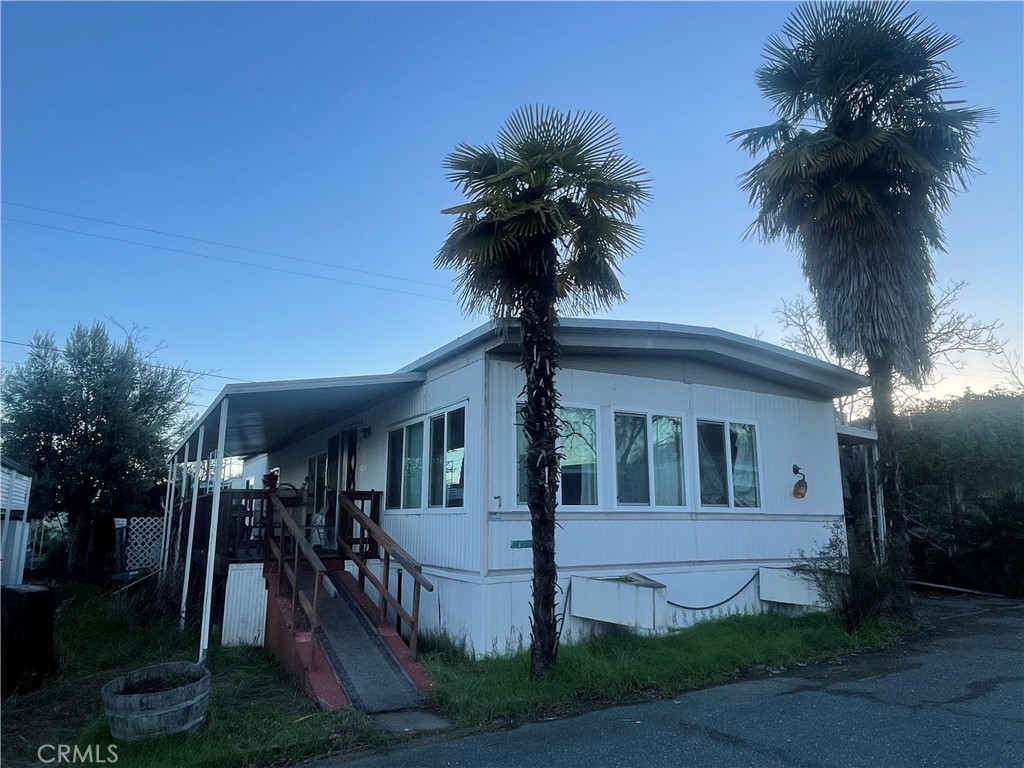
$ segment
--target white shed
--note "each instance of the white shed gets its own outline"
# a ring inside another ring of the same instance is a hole
[[[0,583],[17,585],[22,583],[29,537],[28,508],[32,482],[31,472],[25,467],[4,455],[0,455]]]

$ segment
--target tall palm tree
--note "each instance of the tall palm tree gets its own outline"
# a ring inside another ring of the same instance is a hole
[[[777,36],[769,38],[756,78],[760,90],[771,101],[777,121],[769,125],[737,132],[730,137],[759,160],[740,180],[758,214],[749,231],[768,241],[782,239],[799,249],[805,274],[827,336],[837,355],[863,354],[867,362],[880,455],[880,476],[888,518],[896,540],[905,535],[906,525],[893,432],[892,384],[894,371],[919,384],[931,366],[926,341],[933,318],[931,252],[945,249],[940,216],[948,211],[951,197],[965,187],[976,171],[970,152],[979,126],[992,113],[947,100],[947,92],[959,84],[942,56],[959,43],[956,37],[939,32],[916,13],[905,14],[906,2],[813,3],[798,6]]]
[[[555,661],[558,631],[556,615],[555,514],[559,483],[558,428],[558,394],[555,381],[559,353],[555,335],[560,310],[590,311],[608,307],[625,297],[617,276],[618,262],[640,246],[640,232],[632,221],[639,207],[649,198],[649,181],[643,168],[621,154],[618,136],[606,118],[593,112],[563,113],[545,107],[524,106],[513,113],[499,132],[496,145],[472,146],[461,142],[446,159],[447,176],[471,202],[443,211],[458,217],[435,262],[438,267],[458,270],[458,294],[466,312],[488,312],[497,322],[519,322],[522,344],[520,366],[526,375],[521,413],[528,446],[526,455],[527,493],[532,525],[533,576],[531,677],[540,677]]]

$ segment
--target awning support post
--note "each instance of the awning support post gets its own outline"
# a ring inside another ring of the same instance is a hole
[[[174,550],[173,573],[177,574],[180,563],[182,535],[182,525],[184,521],[184,503],[187,497],[188,485],[188,479],[187,475],[189,458],[189,443],[186,442],[183,449],[181,488],[181,511],[178,517],[177,535],[174,544]]]
[[[200,425],[198,436],[196,459],[196,464],[193,477],[193,486],[191,500],[189,526],[181,600],[179,625],[181,630],[185,629],[186,616],[192,561],[192,555],[194,543],[195,526],[200,480],[200,466],[204,439],[205,425]]]
[[[204,666],[207,661],[211,618],[213,580],[219,519],[221,490],[221,476],[223,471],[229,398],[225,397],[221,403],[221,407],[215,464],[213,493],[207,561],[200,646],[198,663]]]
[[[173,516],[172,511],[175,500],[175,487],[177,475],[177,457],[176,454],[172,461],[169,473],[168,492],[169,503],[165,504],[164,515],[164,522],[162,534],[161,545],[160,582],[162,583],[165,578],[170,542],[170,522]]]

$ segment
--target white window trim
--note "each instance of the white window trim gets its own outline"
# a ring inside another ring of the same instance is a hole
[[[687,435],[688,429],[689,414],[665,409],[652,409],[611,406],[611,482],[613,490],[613,507],[616,511],[627,512],[660,512],[671,513],[693,511],[693,488],[689,476],[690,451],[685,447],[690,443]],[[647,455],[650,501],[646,503],[618,503],[618,482],[617,449],[615,442],[615,416],[620,415],[646,416],[648,435]],[[657,505],[655,499],[653,445],[651,441],[653,432],[653,419],[656,415],[679,419],[681,426],[681,447],[683,452],[681,471],[683,480],[684,505]]]
[[[602,406],[590,403],[568,402],[559,403],[559,409],[573,408],[590,410],[595,413],[595,460],[597,487],[596,495],[597,503],[590,505],[564,505],[562,501],[562,491],[561,472],[556,503],[560,513],[568,513],[583,512],[590,513],[608,508],[600,503],[606,492],[602,458],[606,453],[602,414],[604,410]],[[514,443],[513,482],[512,487],[516,510],[529,511],[528,503],[518,501],[518,436],[522,429],[519,417],[519,409],[525,402],[517,398],[514,404],[513,437]],[[561,450],[561,437],[556,441],[556,449]]]
[[[693,455],[692,472],[694,479],[695,503],[700,511],[735,511],[740,513],[765,510],[764,479],[762,450],[763,436],[759,420],[747,418],[730,418],[718,416],[696,415],[693,417],[692,444]],[[727,488],[729,501],[728,505],[705,505],[701,499],[698,422],[711,422],[725,425],[726,457],[728,477]],[[759,507],[739,507],[735,505],[733,485],[733,469],[729,438],[729,428],[731,424],[753,425],[755,429],[756,441],[757,474]]]

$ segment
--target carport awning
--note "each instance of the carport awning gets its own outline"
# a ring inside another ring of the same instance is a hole
[[[186,437],[167,460],[184,461],[185,446],[189,445],[189,460],[195,460],[198,447],[198,434],[201,426],[205,426],[203,453],[207,454],[216,448],[220,416],[224,401],[228,402],[224,452],[225,456],[248,456],[274,451],[331,424],[345,419],[383,400],[414,388],[426,380],[423,372],[370,376],[299,380],[227,385],[202,416],[189,430]]]

